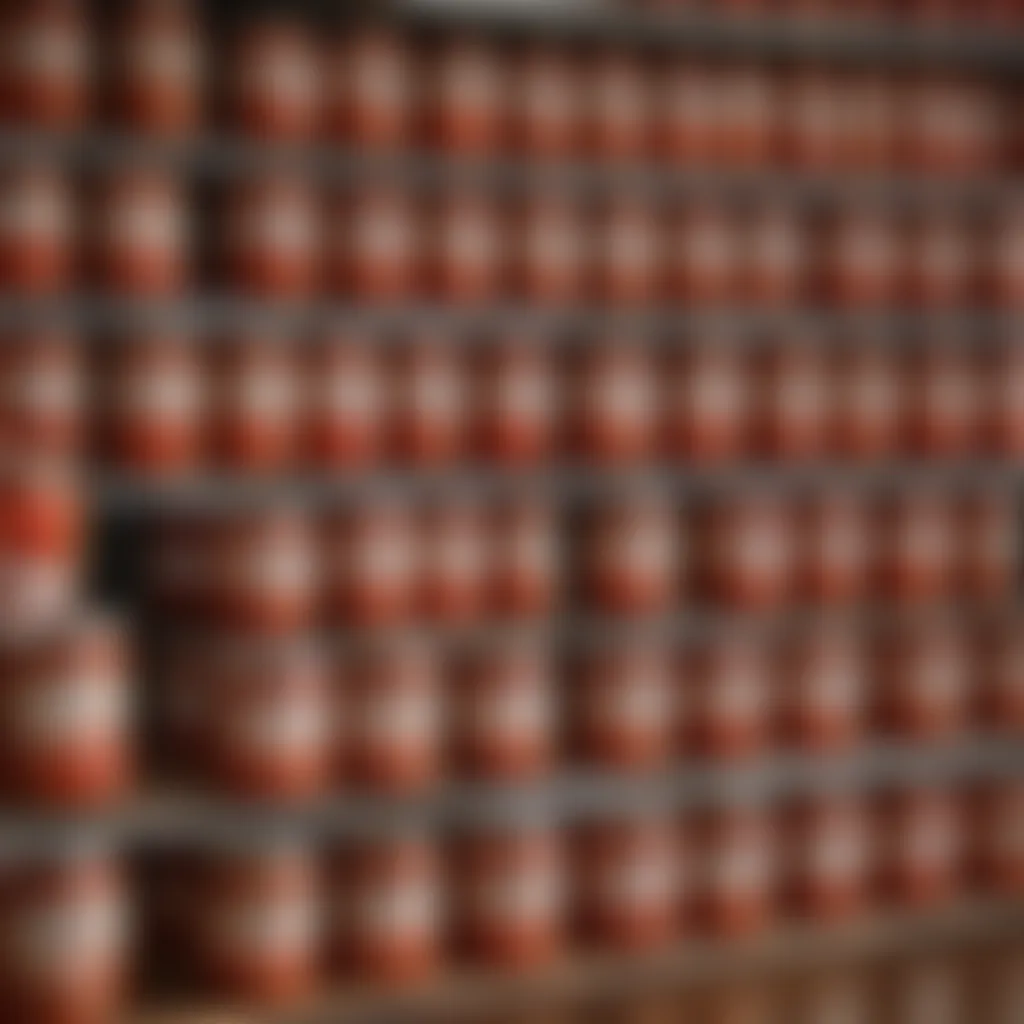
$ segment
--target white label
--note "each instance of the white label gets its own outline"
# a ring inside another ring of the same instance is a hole
[[[769,866],[767,853],[756,839],[751,839],[742,845],[728,844],[717,849],[708,861],[708,884],[712,892],[728,897],[760,896],[764,892],[768,882]]]
[[[580,238],[574,225],[551,217],[528,220],[523,239],[523,247],[527,264],[542,270],[549,269],[555,272],[560,272],[564,269],[573,270],[579,264],[581,255]]]
[[[305,107],[312,102],[318,86],[315,63],[303,54],[276,51],[270,47],[264,47],[262,52],[252,55],[256,58],[239,61],[236,65],[239,71],[238,86],[241,93],[268,99],[277,107]]]
[[[76,679],[43,681],[35,684],[20,695],[13,707],[15,733],[19,741],[30,747],[56,747],[84,742],[115,742],[128,731],[129,701],[126,689],[118,679]]]
[[[647,106],[645,89],[641,80],[625,70],[609,69],[594,77],[590,85],[594,106],[602,119],[613,124],[620,124],[630,128],[642,120]]]
[[[612,364],[608,368],[592,374],[586,388],[585,399],[595,418],[602,422],[611,422],[623,424],[644,423],[651,418],[653,405],[652,382],[644,372]]]
[[[151,372],[132,373],[116,382],[111,399],[120,414],[142,418],[149,421],[155,418],[188,421],[199,406],[199,384],[197,378],[187,371],[180,372],[161,365]]]
[[[716,721],[727,721],[757,719],[766,708],[767,697],[763,680],[757,676],[747,672],[729,672],[717,680],[705,684],[701,690],[707,714]]]
[[[329,734],[330,722],[324,708],[312,700],[287,699],[267,704],[244,703],[230,708],[227,717],[227,737],[229,745],[252,756],[301,754],[319,748]]]
[[[426,691],[391,693],[384,691],[368,695],[357,708],[354,731],[361,741],[373,747],[412,749],[417,750],[432,745],[438,733],[440,722],[440,708],[438,699],[434,693]]]
[[[547,687],[543,682],[526,680],[497,688],[479,688],[467,695],[462,711],[466,728],[482,744],[512,742],[547,736],[552,723],[552,705]]]
[[[614,908],[632,912],[642,911],[647,907],[657,908],[671,905],[676,893],[676,876],[675,865],[665,853],[651,851],[624,862],[605,866],[598,875],[596,887],[597,897],[601,902]]]
[[[295,546],[271,546],[249,551],[235,558],[230,573],[233,583],[241,589],[251,589],[256,592],[271,592],[280,597],[305,595],[312,583],[313,567],[306,549]]]
[[[298,260],[304,259],[315,250],[317,243],[317,225],[309,208],[301,201],[276,198],[271,201],[252,206],[243,220],[238,222],[235,233],[235,243],[241,247],[273,254],[277,259]]]
[[[712,221],[697,221],[684,234],[681,241],[682,247],[681,257],[685,266],[693,273],[718,277],[730,271],[736,262],[737,252],[734,235],[728,225]]]
[[[529,927],[536,923],[546,921],[557,914],[563,897],[563,888],[557,875],[548,869],[532,869],[511,865],[502,875],[477,881],[470,892],[470,903],[473,913],[477,918],[495,926]]]
[[[413,543],[402,534],[390,532],[384,535],[371,535],[347,547],[344,553],[341,568],[342,573],[350,572],[355,579],[386,585],[393,583],[403,584],[412,578],[415,561],[415,551]]]
[[[500,91],[500,84],[495,70],[495,66],[489,58],[481,55],[459,55],[442,63],[438,78],[438,95],[444,104],[486,113],[496,104]]]
[[[45,242],[62,239],[70,228],[70,209],[62,196],[57,191],[44,186],[31,186],[7,193],[0,200],[0,233],[7,237],[31,239]]]
[[[631,574],[656,576],[672,571],[676,554],[675,540],[669,532],[653,524],[630,525],[619,532],[604,539],[602,559],[611,568],[625,567]]]
[[[0,384],[0,400],[6,405],[38,417],[64,416],[74,412],[78,407],[82,392],[78,376],[70,369],[41,366],[32,368],[28,372],[17,375],[15,379]]]
[[[316,913],[314,907],[302,900],[279,899],[275,901],[215,907],[208,923],[212,943],[229,957],[272,957],[303,952],[311,947],[317,931]]]
[[[327,416],[360,422],[375,420],[382,409],[382,390],[375,375],[369,372],[343,369],[325,376],[319,376],[312,382],[319,407]]]
[[[108,894],[97,893],[78,896],[74,902],[51,901],[9,921],[10,963],[21,977],[39,984],[60,983],[70,969],[85,973],[91,964],[103,964],[114,960],[125,945],[128,929],[128,911],[124,904]]]
[[[85,48],[83,38],[75,31],[50,24],[30,26],[19,37],[12,37],[4,55],[5,61],[23,73],[45,78],[62,80],[69,84],[85,70]]]
[[[432,572],[445,581],[473,581],[480,577],[484,568],[486,553],[482,538],[472,529],[462,528],[456,531],[442,531],[432,538],[428,552]]]
[[[944,816],[929,816],[910,821],[901,838],[901,854],[905,862],[929,868],[943,868],[951,862],[957,851],[957,838],[953,823]]]
[[[127,202],[117,202],[109,209],[103,225],[103,234],[107,244],[116,249],[124,249],[158,253],[175,252],[181,248],[184,240],[183,223],[178,207],[170,201],[130,197]]]
[[[865,834],[854,826],[834,828],[816,837],[812,837],[806,849],[807,869],[812,878],[824,882],[839,882],[858,877],[865,868],[867,861],[867,847]]]
[[[661,677],[640,675],[605,680],[595,687],[586,699],[585,714],[592,723],[600,728],[644,732],[655,730],[663,731],[671,719],[672,705],[669,688]]]
[[[438,932],[441,916],[440,899],[435,888],[429,884],[412,881],[401,881],[383,885],[363,886],[347,900],[342,900],[338,909],[341,927],[346,930],[350,928],[356,935],[371,942],[406,941],[432,937]]]
[[[292,382],[281,371],[260,367],[243,367],[221,386],[221,402],[233,414],[240,417],[264,420],[278,420],[286,417],[290,414],[294,397]]]
[[[198,43],[190,38],[178,36],[165,32],[155,32],[143,37],[131,40],[121,55],[124,71],[129,77],[173,89],[187,88],[196,80],[200,71],[200,64]]]
[[[410,92],[408,69],[401,57],[380,48],[372,47],[357,50],[344,61],[343,75],[347,72],[347,84],[343,81],[343,86],[349,89],[356,105],[365,109],[403,109]]]
[[[449,221],[446,229],[442,235],[442,244],[445,260],[458,267],[464,266],[468,267],[487,266],[493,262],[497,252],[497,239],[493,223],[484,217],[461,215],[456,212]]]
[[[754,576],[771,576],[784,569],[788,553],[783,539],[778,530],[771,526],[755,524],[751,524],[739,529],[730,537],[723,537],[720,542],[727,562],[732,561],[743,574]]]
[[[654,269],[657,257],[657,240],[646,224],[638,221],[623,219],[614,222],[608,226],[605,243],[608,262],[612,272],[621,272],[627,274],[646,274]]]
[[[430,422],[446,422],[460,414],[464,396],[462,383],[456,370],[443,367],[428,367],[415,370],[406,384],[405,403],[410,416]]]
[[[413,234],[412,221],[403,210],[383,211],[377,206],[365,215],[356,217],[352,223],[353,248],[356,259],[387,265],[393,261],[402,261],[413,249]]]

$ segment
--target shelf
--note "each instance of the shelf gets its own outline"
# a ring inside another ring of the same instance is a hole
[[[900,462],[861,466],[831,462],[800,464],[744,463],[709,467],[676,466],[624,469],[612,466],[587,468],[568,466],[538,470],[498,470],[472,466],[429,470],[411,468],[359,471],[333,471],[248,477],[207,475],[165,480],[98,474],[92,483],[91,492],[98,509],[111,514],[137,514],[188,508],[233,508],[284,501],[303,507],[328,507],[377,498],[428,500],[440,497],[464,497],[486,499],[534,497],[564,504],[616,498],[629,493],[657,494],[670,499],[687,499],[756,490],[794,491],[805,488],[837,487],[845,492],[868,493],[899,487],[920,487],[953,490],[975,487],[1017,491],[1024,487],[1024,467],[1018,463],[997,461],[926,465]]]
[[[130,1020],[128,1024],[171,1024],[185,1020],[237,1020],[242,1024],[387,1024],[493,1018],[495,1005],[512,1014],[526,1014],[546,1006],[586,1001],[587,1005],[661,992],[674,995],[698,987],[867,962],[881,962],[910,953],[935,953],[1019,938],[1024,932],[1024,908],[1004,903],[970,902],[959,906],[919,913],[888,913],[830,929],[804,925],[761,937],[734,942],[689,941],[665,951],[642,956],[582,954],[545,973],[529,977],[467,972],[453,975],[419,990],[358,990],[334,997],[324,997],[301,1009],[224,1013],[224,1007],[147,1013]]]
[[[63,137],[13,129],[0,129],[0,166],[34,159],[93,172],[132,167],[160,167],[201,180],[228,180],[276,171],[292,171],[316,181],[336,183],[381,182],[414,189],[477,188],[500,194],[529,195],[547,191],[560,192],[576,200],[613,193],[655,199],[714,199],[763,200],[813,206],[852,201],[894,205],[901,209],[938,205],[983,210],[1018,201],[1024,194],[1024,182],[1011,177],[962,179],[893,173],[854,173],[814,174],[774,167],[744,170],[675,167],[656,160],[635,165],[572,160],[553,164],[492,154],[478,160],[414,150],[375,154],[340,146],[281,146],[228,137],[210,137],[182,142],[166,142],[110,132]]]
[[[631,336],[668,341],[709,334],[738,343],[758,344],[783,331],[817,335],[825,345],[865,332],[899,342],[912,337],[971,338],[1003,332],[1011,341],[1024,343],[1024,311],[830,311],[809,305],[776,310],[733,307],[711,310],[687,309],[682,307],[600,308],[592,305],[549,309],[499,300],[466,305],[423,303],[413,300],[385,305],[317,300],[282,302],[210,293],[197,299],[155,300],[86,296],[63,299],[29,299],[0,297],[0,331],[51,324],[71,324],[90,335],[167,326],[209,334],[211,342],[224,332],[250,328],[279,333],[288,343],[334,330],[370,333],[386,344],[407,332],[484,343],[511,334],[548,338],[552,341]]]
[[[87,839],[123,846],[150,848],[289,835],[329,841],[414,827],[448,830],[522,820],[584,821],[643,809],[681,811],[733,802],[783,800],[799,796],[845,791],[873,791],[899,785],[955,785],[1024,775],[1024,744],[989,737],[951,746],[917,747],[874,745],[848,755],[783,754],[733,765],[693,762],[659,775],[614,776],[582,771],[564,772],[550,781],[518,788],[481,784],[462,784],[434,793],[401,799],[343,794],[336,799],[293,808],[169,792],[105,813],[50,817],[0,813],[0,854],[28,853]]]

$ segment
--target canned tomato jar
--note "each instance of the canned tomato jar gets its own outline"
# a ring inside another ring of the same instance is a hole
[[[328,787],[334,754],[335,738],[332,717],[336,705],[330,690],[327,667],[321,653],[306,642],[288,640],[259,643],[249,639],[238,638],[212,641],[196,650],[196,672],[206,680],[200,728],[202,748],[197,757],[203,764],[201,784],[214,790],[243,797],[281,801],[299,801],[324,794]]]
[[[740,458],[745,453],[749,439],[752,378],[747,353],[729,336],[695,342],[679,348],[670,356],[663,375],[659,405],[661,410],[663,446],[668,456],[684,461],[723,462]]]
[[[689,748],[703,756],[718,759],[748,758],[763,751],[770,738],[772,707],[771,663],[764,648],[754,638],[740,635],[707,638],[695,644],[685,659],[684,700],[687,706],[682,722],[682,737]]]
[[[377,149],[392,149],[411,142],[418,103],[417,92],[417,58],[408,39],[386,28],[370,27],[350,27],[329,50],[324,70],[324,99],[326,126],[329,135],[336,140]]]
[[[484,457],[505,464],[524,465],[542,463],[554,454],[560,426],[560,390],[555,359],[539,341],[510,337],[490,343],[475,361],[473,379],[473,431],[475,435],[474,450]]]
[[[326,876],[328,914],[327,945],[329,962],[351,978],[404,986],[422,983],[436,974],[441,964],[446,918],[440,858],[431,838],[410,830],[355,842],[330,854]]]
[[[482,40],[466,36],[452,40],[438,47],[429,64],[428,73],[421,81],[427,87],[426,104],[430,141],[441,149],[476,154],[488,152],[499,144],[504,126],[509,83],[505,79],[504,57],[497,49]]]
[[[510,640],[505,642],[484,645],[463,655],[454,669],[448,700],[450,741],[456,763],[470,777],[516,782],[536,779],[546,774],[554,765],[559,719],[554,666],[550,653],[541,646],[526,641]]]
[[[122,627],[109,619],[92,614],[0,642],[0,664],[6,682],[0,694],[0,735],[3,751],[0,755],[0,787],[8,799],[20,803],[89,807],[112,804],[127,793],[133,772],[133,741],[130,657]]]
[[[906,377],[903,388],[906,403],[905,418],[906,447],[921,456],[949,459],[967,457],[977,448],[980,432],[979,425],[984,397],[981,393],[977,355],[964,343],[934,343],[940,339],[932,338],[930,344],[909,354],[905,368]]]
[[[850,605],[861,601],[869,595],[873,571],[872,559],[874,554],[871,517],[863,496],[841,488],[810,493],[799,501],[795,512],[797,557],[796,590],[804,602],[813,605]]]
[[[699,532],[702,539],[702,572],[704,587],[710,597],[721,604],[751,611],[777,610],[791,597],[794,582],[795,556],[791,511],[779,497],[765,493],[738,493],[714,501],[701,511]]]
[[[458,624],[482,620],[488,608],[488,581],[491,575],[492,551],[488,542],[486,506],[474,497],[457,496],[424,509],[420,525],[422,544],[419,609],[425,620],[439,623]]]
[[[871,858],[871,822],[865,808],[854,798],[825,795],[817,798],[798,802],[786,809],[785,816],[787,856],[786,889],[791,905],[801,916],[820,921],[836,922],[852,918],[866,909],[873,866]]]
[[[1013,615],[998,616],[980,626],[974,635],[973,656],[975,690],[973,706],[978,724],[996,734],[1024,735],[1024,631]]]
[[[467,446],[471,412],[469,380],[463,352],[451,339],[422,336],[399,344],[392,354],[388,369],[392,391],[390,424],[392,448],[399,459],[414,464],[438,464],[453,461],[463,454]]]
[[[563,589],[559,510],[542,500],[527,498],[503,501],[490,512],[487,529],[493,548],[489,566],[488,607],[496,616],[505,619],[539,619],[554,612],[560,601]]]
[[[37,164],[12,164],[0,174],[0,288],[4,293],[34,296],[51,295],[68,285],[75,269],[75,247],[77,240],[76,216],[71,188],[63,178],[49,169]]]
[[[127,995],[131,931],[128,896],[121,870],[108,850],[78,843],[60,852],[33,858],[5,859],[0,866],[0,899],[5,911],[0,917],[0,1000],[12,1020],[37,1021],[49,1024],[100,1024],[120,1016]]]
[[[223,214],[219,252],[225,283],[231,288],[250,297],[291,301],[310,298],[322,283],[325,239],[319,199],[308,182],[299,176],[283,171],[249,178],[223,196]]]
[[[658,494],[638,495],[593,509],[582,524],[581,545],[578,555],[581,587],[585,602],[592,608],[606,613],[637,616],[665,614],[685,591],[686,544],[681,524],[673,507]]]
[[[71,610],[79,594],[86,562],[85,541],[87,514],[80,477],[74,469],[60,461],[17,458],[0,466],[0,595],[5,612],[4,626],[14,632],[58,620]]]
[[[191,275],[191,238],[187,197],[174,179],[159,172],[142,169],[109,175],[101,184],[91,216],[89,247],[93,276],[101,288],[112,293],[154,298],[175,298],[185,290]]]
[[[878,707],[881,724],[896,734],[914,740],[948,741],[960,735],[968,725],[970,690],[969,665],[963,637],[948,625],[931,627],[926,625],[908,624],[884,636],[880,645],[878,665],[880,681]]]
[[[331,334],[313,340],[299,367],[299,384],[303,401],[297,415],[301,422],[301,462],[321,469],[348,469],[365,466],[383,459],[386,453],[390,408],[386,368],[375,338],[346,334]]]
[[[99,414],[99,444],[102,458],[121,472],[150,474],[173,474],[197,470],[204,456],[204,369],[194,337],[171,333],[113,338],[100,354],[102,375],[97,385],[103,401]]]
[[[988,489],[976,489],[960,498],[955,509],[958,542],[957,547],[956,592],[976,601],[993,603],[1011,598],[1019,577],[1022,521],[1020,507],[1014,495],[995,487]]]
[[[862,637],[854,629],[837,622],[812,627],[785,638],[778,653],[776,676],[780,704],[778,717],[783,737],[802,749],[823,753],[849,750],[862,739],[871,703],[869,664]]]
[[[27,452],[42,458],[60,458],[76,454],[81,450],[85,416],[86,370],[78,339],[57,330],[6,332],[0,339],[0,459]]]
[[[899,453],[903,439],[903,421],[906,381],[899,358],[885,340],[866,336],[836,348],[829,365],[831,403],[829,452],[861,463],[891,458]]]
[[[283,505],[228,509],[212,517],[207,530],[208,556],[203,571],[208,620],[223,627],[270,635],[297,633],[310,625],[314,617],[319,567],[316,560],[310,524],[301,510]]]
[[[510,289],[516,298],[548,307],[569,306],[580,301],[585,295],[587,273],[593,268],[593,257],[588,254],[588,233],[591,226],[579,204],[563,196],[542,191],[513,207],[510,225],[514,226],[509,264]],[[648,225],[636,224],[638,232],[647,231]],[[627,266],[626,272],[632,280],[633,270]],[[626,225],[624,230],[631,231],[635,225]],[[608,265],[606,261],[603,273],[607,273]],[[632,259],[627,253],[623,261]]]
[[[913,602],[934,601],[948,595],[953,582],[955,568],[953,522],[948,498],[937,492],[923,489],[905,491],[886,497],[876,510],[878,526],[876,532],[879,547],[877,565],[880,597],[891,600]]]
[[[494,967],[512,971],[536,970],[553,964],[562,950],[566,925],[567,896],[563,851],[559,836],[543,824],[514,822],[506,825],[485,827],[463,836],[455,849],[451,879],[455,904],[455,931],[459,946],[473,959]]]
[[[968,845],[975,879],[985,891],[1012,898],[1024,893],[1024,785],[1018,779],[984,784],[967,794],[965,801],[965,814],[970,825]]]
[[[676,746],[677,722],[685,720],[689,710],[684,689],[685,675],[680,680],[674,652],[661,645],[632,642],[604,646],[578,655],[574,662],[569,693],[571,712],[570,732],[577,752],[586,763],[616,771],[638,771],[651,770],[668,762]]]
[[[415,296],[420,280],[423,245],[419,207],[410,195],[403,191],[383,186],[372,186],[347,191],[337,200],[333,237],[326,245],[330,279],[340,292],[357,299],[375,302],[397,301]]]
[[[12,4],[5,13],[5,31],[0,56],[0,114],[5,122],[42,129],[62,130],[78,127],[85,116],[90,102],[89,82],[92,60],[87,22],[83,5],[75,0],[45,0],[31,5]]]
[[[296,457],[299,438],[299,417],[298,370],[294,353],[284,338],[269,333],[257,332],[218,339],[205,354],[204,365],[206,388],[205,442],[211,462],[223,469],[249,473],[278,471],[291,465]]]
[[[115,25],[107,90],[107,105],[120,125],[146,134],[168,138],[185,137],[199,129],[203,115],[203,94],[206,73],[203,39],[195,8],[190,0],[144,0],[136,5],[126,5]]]
[[[823,455],[826,449],[832,404],[827,360],[816,339],[789,339],[768,346],[753,359],[755,390],[754,436],[761,452],[773,458],[793,461],[814,459]]]
[[[417,637],[403,636],[371,643],[354,653],[345,666],[345,687],[347,766],[354,785],[368,790],[398,794],[422,793],[439,780],[443,770],[443,745],[447,727],[441,669],[437,650]]]
[[[635,812],[615,820],[603,820],[581,825],[575,837],[573,871],[577,920],[583,941],[607,948],[632,951],[651,950],[663,947],[674,939],[681,927],[682,862],[679,839],[673,823],[660,815]]]
[[[656,372],[652,351],[639,345],[618,339],[610,339],[573,353],[567,383],[571,390],[568,395],[569,417],[568,429],[573,450],[581,457],[596,462],[618,463],[641,462],[654,454],[658,422]]]
[[[584,134],[587,150],[595,156],[604,159],[637,159],[644,154],[649,145],[651,132],[648,82],[643,65],[631,56],[621,51],[604,50],[595,55],[583,71]]]
[[[763,931],[774,916],[776,905],[777,844],[771,821],[761,809],[755,806],[732,805],[707,813],[691,823],[696,875],[693,881],[695,907],[699,924],[711,934],[726,937],[742,937]]]
[[[193,889],[190,894],[193,941],[200,979],[217,996],[243,1000],[258,1007],[295,1003],[311,994],[319,967],[317,945],[320,930],[316,867],[310,852],[289,841],[263,838],[259,843],[213,842],[198,858]]]
[[[962,819],[952,794],[937,788],[917,787],[889,792],[880,799],[875,818],[879,857],[876,865],[881,893],[901,906],[922,908],[946,903],[955,898],[960,883],[963,852]]]
[[[322,523],[320,535],[320,557],[322,565],[322,601],[324,618],[333,625],[385,626],[408,622],[414,615],[420,590],[421,554],[416,515],[399,500],[383,497],[329,512]]]
[[[227,58],[224,88],[227,119],[230,127],[244,134],[275,142],[304,142],[311,138],[320,118],[321,86],[321,70],[314,42],[299,22],[286,17],[254,19],[236,36]]]
[[[555,46],[531,43],[513,57],[509,76],[515,85],[509,98],[508,121],[508,141],[513,151],[548,159],[563,159],[575,155],[582,143],[584,86],[581,68],[574,57]]]

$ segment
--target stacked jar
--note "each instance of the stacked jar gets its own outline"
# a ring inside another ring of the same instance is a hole
[[[140,610],[154,639],[154,770],[222,806],[254,805],[272,821],[343,795],[419,810],[457,784],[484,794],[555,792],[561,772],[653,791],[676,767],[749,761],[752,776],[785,749],[816,758],[892,741],[936,755],[973,735],[1018,738],[1024,728],[1024,654],[1011,604],[1018,580],[1019,507],[1008,487],[888,476],[877,490],[839,476],[814,485],[746,474],[757,463],[875,467],[927,460],[942,471],[982,458],[1011,465],[1024,450],[1023,362],[1014,336],[969,337],[953,316],[984,303],[1013,313],[1024,298],[1024,212],[998,195],[959,210],[973,183],[1013,169],[1019,152],[1011,95],[980,76],[645,55],[624,44],[522,43],[454,33],[431,43],[389,26],[353,25],[323,35],[297,14],[255,15],[227,27],[223,61],[208,60],[212,30],[186,0],[127,2],[95,33],[75,0],[3,10],[2,123],[60,135],[106,128],[152,144],[153,159],[108,161],[82,180],[17,154],[0,171],[0,289],[6,298],[48,303],[86,291],[124,313],[177,311],[189,296],[223,294],[259,314],[198,331],[156,315],[85,340],[47,322],[11,335],[0,354],[0,593],[17,629],[0,646],[0,792],[30,806],[99,807],[123,795],[132,778],[124,637],[105,617],[74,612],[87,543],[81,461],[188,496],[147,525]],[[334,982],[420,982],[466,960],[516,972],[550,967],[567,951],[654,952],[691,934],[738,938],[806,919],[822,926],[887,906],[936,911],[972,893],[1015,898],[1023,882],[1020,784],[999,779],[973,790],[947,784],[715,803],[688,813],[644,803],[575,820],[472,820],[456,836],[403,826],[329,849],[293,836],[196,836],[147,872],[147,913],[154,949],[179,957],[191,984],[244,1003],[294,1002]],[[115,857],[90,849],[1,869],[0,1001],[32,1020],[97,1024],[120,997],[125,954],[122,883]],[[645,313],[668,307],[767,313],[768,329],[721,327],[655,340],[643,327],[550,338],[545,318],[517,331],[354,328],[329,314],[339,300],[378,312],[427,300],[484,319],[503,301],[546,311]],[[824,205],[789,194],[628,190],[632,171],[670,186],[679,170],[750,183],[780,170],[814,186],[839,173],[892,174],[935,186],[904,204],[836,188]],[[429,189],[404,176],[319,173],[325,143],[373,153],[385,165],[429,151],[443,170],[469,173]],[[523,483],[520,471],[584,466],[605,484],[578,503]],[[212,129],[231,153],[262,158],[183,176],[174,167]],[[298,473],[351,474],[352,498],[318,505],[288,487]],[[531,184],[510,195],[474,173],[499,153],[517,157]],[[678,643],[644,634],[711,610],[731,627]],[[834,339],[791,327],[785,315],[820,304],[844,314]],[[258,487],[221,506],[202,487],[206,474]],[[555,627],[571,615],[611,644],[567,644]],[[546,171],[591,171],[597,187],[581,199]],[[382,470],[429,481],[424,491],[371,487]],[[921,331],[896,329],[887,315],[911,307],[931,314]],[[461,488],[483,464],[500,467],[505,488]],[[700,494],[674,485],[694,465],[707,470]],[[878,604],[902,613],[866,626],[862,612]],[[827,611],[794,628],[786,612]]]

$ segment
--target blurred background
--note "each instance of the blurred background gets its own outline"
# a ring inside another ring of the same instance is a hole
[[[1020,116],[1024,10],[1015,0],[616,0],[197,3],[189,0],[0,0],[0,1024],[493,1022],[497,1024],[1022,1024],[1024,1016],[1024,612],[1020,602],[1024,435],[1024,202]]]

